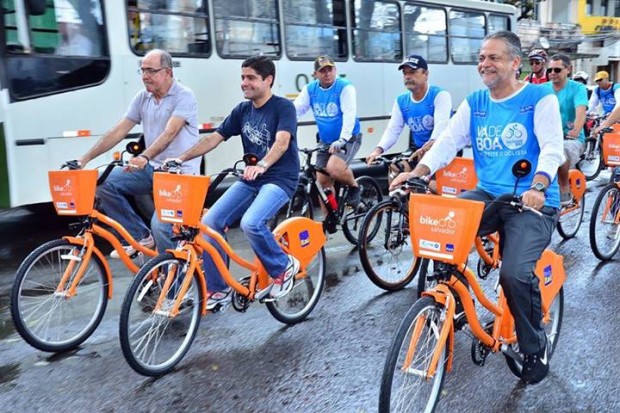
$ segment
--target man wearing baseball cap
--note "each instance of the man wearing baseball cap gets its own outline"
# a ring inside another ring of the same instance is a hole
[[[534,49],[529,53],[528,57],[529,61],[532,71],[524,80],[527,82],[534,84],[541,84],[550,80],[546,71],[547,63],[547,52],[543,49]]]
[[[448,124],[452,108],[452,102],[450,93],[438,87],[429,85],[428,80],[429,73],[427,63],[423,57],[418,55],[411,55],[397,67],[402,71],[404,86],[409,90],[397,97],[393,105],[390,120],[378,144],[366,159],[367,163],[371,164],[376,158],[391,148],[397,141],[405,125],[410,128],[409,150],[413,151],[408,161],[403,163],[400,172],[409,171],[416,165],[417,161],[430,147],[435,140]]]
[[[604,115],[608,115],[606,119],[592,132],[596,133],[603,129],[611,126],[620,120],[620,84],[609,82],[609,73],[606,71],[599,71],[594,75],[594,80],[597,86],[589,99],[588,112],[594,111],[601,105]]]
[[[304,115],[311,108],[317,124],[319,142],[329,146],[329,152],[317,152],[317,166],[325,169],[330,175],[318,174],[317,179],[323,188],[331,187],[333,183],[332,178],[350,187],[347,203],[355,208],[361,202],[361,191],[348,164],[353,160],[361,144],[360,124],[356,112],[356,91],[353,85],[347,80],[337,76],[336,65],[331,57],[323,55],[316,58],[314,62],[314,74],[315,80],[304,86],[294,102],[298,118]]]

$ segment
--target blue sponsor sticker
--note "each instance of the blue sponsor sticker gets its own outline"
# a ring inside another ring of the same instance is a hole
[[[305,230],[299,233],[299,237],[300,243],[302,247],[308,246],[310,243],[309,231],[307,230]]]
[[[177,210],[176,213],[176,217],[182,218],[183,216],[183,211],[181,210]]]
[[[454,244],[448,244],[450,243],[446,244],[446,251],[449,252],[454,252]]]
[[[553,266],[549,265],[545,267],[544,267],[543,271],[544,279],[544,285],[546,286],[552,283],[552,267]]]
[[[69,208],[71,209],[75,209],[75,204],[73,201],[69,203]]]

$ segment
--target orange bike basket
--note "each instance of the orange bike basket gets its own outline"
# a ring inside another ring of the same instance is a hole
[[[93,209],[97,178],[98,174],[98,170],[61,170],[61,171],[48,171],[49,184],[52,200],[58,215],[89,215]]]

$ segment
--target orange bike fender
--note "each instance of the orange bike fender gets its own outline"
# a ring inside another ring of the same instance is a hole
[[[569,181],[572,193],[575,199],[581,199],[586,191],[587,187],[586,186],[586,179],[584,174],[580,171],[576,169],[571,169],[569,172]]]
[[[112,274],[107,260],[98,248],[93,244],[93,252],[100,260],[103,265],[105,273],[108,283],[109,287],[108,292],[108,299],[111,299],[113,295],[113,283]],[[69,236],[64,236],[63,238],[71,243],[84,246],[86,242],[85,238],[81,238]]]
[[[323,228],[322,223],[303,217],[294,217],[285,220],[276,227],[273,232],[276,239],[288,252],[299,260],[303,269],[307,266],[322,248],[327,240]]]
[[[537,263],[535,273],[539,279],[539,283],[542,299],[543,314],[547,312],[553,300],[559,291],[566,279],[566,275],[563,263],[563,256],[559,255],[548,249],[546,249]]]

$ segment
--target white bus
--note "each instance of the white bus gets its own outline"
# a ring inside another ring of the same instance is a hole
[[[175,78],[193,89],[199,101],[199,120],[202,134],[217,126],[242,98],[240,87],[240,66],[243,59],[259,53],[272,57],[276,63],[275,93],[292,99],[312,77],[313,61],[317,55],[328,54],[336,60],[339,74],[350,79],[357,89],[358,115],[362,120],[363,144],[358,156],[368,154],[378,140],[387,121],[395,97],[404,90],[397,65],[408,54],[419,54],[426,57],[430,65],[430,82],[450,90],[455,106],[471,91],[482,86],[476,70],[477,52],[484,35],[500,30],[515,30],[515,10],[512,6],[472,0],[393,1],[348,0],[0,0],[0,209],[49,201],[46,171],[58,168],[63,161],[77,158],[122,117],[131,99],[143,86],[137,71],[142,55],[151,48],[162,48],[173,54]],[[241,145],[237,139],[205,157],[206,173],[217,172],[241,156]],[[311,114],[299,123],[299,146],[314,145],[315,129]],[[92,162],[92,167],[110,159],[109,153]],[[393,151],[406,149],[406,138]],[[141,130],[137,127],[129,138],[135,138]]]

